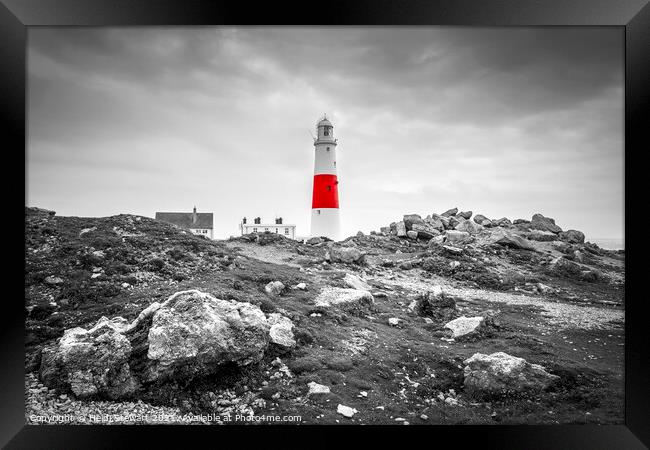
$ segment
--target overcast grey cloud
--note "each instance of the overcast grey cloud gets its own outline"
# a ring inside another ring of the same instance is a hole
[[[298,226],[297,235],[309,234],[314,149],[309,131],[325,111],[334,123],[338,146],[341,214],[345,235],[376,229],[409,213],[431,214],[456,206],[492,217],[528,218],[537,211],[554,218],[561,227],[583,230],[589,238],[623,238],[623,34],[619,28],[535,28],[361,27],[355,28],[229,27],[173,28],[119,28],[29,29],[27,204],[56,210],[61,215],[103,216],[124,213],[152,216],[158,211],[214,211],[216,237],[235,235],[240,217],[260,215],[271,220],[277,213]]]

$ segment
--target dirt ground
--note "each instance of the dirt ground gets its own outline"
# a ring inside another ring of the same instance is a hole
[[[352,245],[369,254],[365,265],[326,262],[327,243],[314,246],[283,239],[262,245],[242,240],[212,241],[132,216],[101,219],[62,218],[35,214],[26,224],[26,369],[31,387],[26,394],[28,413],[63,412],[98,403],[76,399],[70,392],[47,392],[37,382],[41,346],[60,337],[64,329],[92,324],[102,316],[132,319],[146,306],[184,289],[199,289],[220,298],[252,302],[267,312],[280,311],[292,319],[298,346],[291,352],[267,355],[260,364],[243,369],[227,368],[213,377],[142,394],[136,401],[155,408],[169,408],[180,413],[217,414],[228,412],[244,397],[256,416],[299,416],[302,424],[490,424],[623,423],[624,287],[624,255],[616,251],[590,255],[585,265],[604,275],[596,282],[579,281],[549,272],[546,259],[561,255],[550,242],[536,243],[536,252],[494,248],[479,239],[457,257],[422,242],[375,236],[353,238],[341,245]],[[550,389],[534,395],[474,399],[463,390],[463,361],[476,353],[488,354],[501,351],[541,365],[561,380]],[[474,316],[491,309],[497,324],[481,335],[453,340],[443,331],[444,322],[428,321],[409,307],[417,295],[438,286],[456,301],[456,315]],[[314,299],[324,287],[342,286],[346,272],[366,278],[375,298],[372,306],[345,309],[315,307]],[[264,293],[264,285],[277,279],[289,287],[304,281],[307,290],[289,289],[277,298]],[[330,387],[329,394],[306,395],[310,381]],[[358,410],[350,419],[336,412],[338,404]],[[120,402],[103,402],[101,408],[120,411]],[[532,287],[538,282],[550,288],[545,294]],[[58,276],[62,283],[46,283],[47,276]],[[99,249],[105,254],[102,258],[88,257]],[[406,261],[416,262],[413,268],[399,266]],[[388,318],[400,319],[397,326],[389,325]],[[105,230],[90,241],[88,234]],[[446,267],[453,261],[460,263],[451,270]]]

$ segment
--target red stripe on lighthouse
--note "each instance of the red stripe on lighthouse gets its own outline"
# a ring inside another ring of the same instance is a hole
[[[314,175],[313,196],[312,209],[323,208],[339,208],[338,193],[337,184],[338,186],[337,176],[329,174]]]

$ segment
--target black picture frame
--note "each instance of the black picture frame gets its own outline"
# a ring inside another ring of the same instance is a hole
[[[0,0],[0,111],[4,142],[5,174],[18,174],[18,181],[3,176],[5,193],[14,193],[16,201],[8,209],[14,213],[4,219],[10,234],[16,237],[23,210],[16,186],[20,181],[19,164],[25,166],[26,138],[26,47],[29,27],[50,26],[219,25],[299,25],[442,25],[465,26],[612,26],[625,28],[625,234],[634,233],[633,208],[645,206],[633,200],[634,184],[642,180],[642,158],[649,147],[646,137],[650,114],[650,7],[647,0],[448,0],[442,1],[356,0],[331,0],[323,3],[261,2],[255,5],[242,1],[172,0]],[[140,439],[150,445],[186,445],[206,439],[214,445],[225,445],[225,439],[236,433],[242,438],[261,437],[269,442],[293,441],[303,446],[337,439],[345,427],[293,427],[289,430],[271,426],[250,427],[114,426],[25,426],[24,410],[24,311],[19,296],[20,267],[7,268],[5,283],[12,285],[12,295],[6,295],[3,304],[0,346],[2,357],[0,400],[1,413],[0,444],[9,448],[105,448],[124,447]],[[357,429],[380,439],[394,433],[401,441],[414,433],[433,446],[452,438],[459,445],[472,442],[486,448],[568,448],[633,449],[650,447],[650,341],[645,318],[645,296],[631,296],[632,288],[642,282],[644,243],[629,239],[633,247],[626,250],[625,424],[618,426],[577,425],[537,426],[510,426],[362,427]],[[17,255],[24,255],[24,248],[18,239],[6,238]]]

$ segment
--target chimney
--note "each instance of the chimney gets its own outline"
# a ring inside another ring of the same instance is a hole
[[[282,217],[278,217],[280,218],[276,218],[276,224],[282,224],[282,219],[283,221]]]
[[[195,224],[196,224],[197,220],[197,213],[196,206],[194,206],[192,216],[192,223]]]
[[[254,219],[254,223],[257,224],[261,224],[261,219],[262,218],[258,217]]]
[[[247,223],[247,219],[245,216],[242,221],[243,224],[246,224]]]

